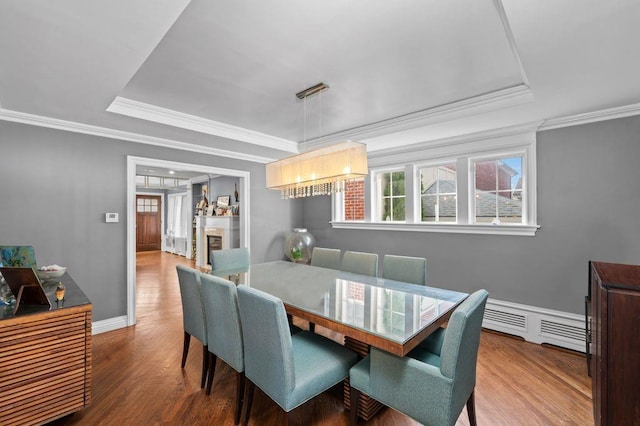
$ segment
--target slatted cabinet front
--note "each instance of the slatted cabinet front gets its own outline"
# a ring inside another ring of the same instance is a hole
[[[84,408],[91,403],[91,304],[82,306],[0,320],[0,425],[25,425],[42,424]]]

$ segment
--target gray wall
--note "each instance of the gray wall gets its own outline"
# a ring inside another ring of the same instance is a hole
[[[239,181],[239,178],[230,176],[221,176],[214,178],[210,179],[209,184],[209,201],[212,202],[217,200],[217,196],[230,196],[230,205],[235,204],[242,204],[240,203],[236,203],[234,195],[234,191],[235,185],[237,185]],[[240,191],[240,188],[237,190]]]
[[[283,241],[285,232],[301,222],[302,205],[280,200],[280,193],[265,189],[264,165],[255,163],[182,151],[7,122],[0,122],[0,245],[34,245],[39,266],[56,263],[68,267],[68,271],[93,302],[95,321],[126,315],[126,156],[130,155],[249,171],[251,175],[251,253],[253,263],[283,258]],[[104,212],[118,212],[121,220],[116,224],[105,224]]]
[[[303,223],[315,237],[319,246],[392,254],[423,256],[428,258],[428,280],[431,285],[469,292],[481,288],[487,288],[491,298],[579,314],[584,312],[584,298],[587,290],[588,260],[640,264],[640,116],[540,132],[537,141],[538,203],[538,223],[542,226],[534,237],[353,230],[335,230],[330,227],[330,198],[318,197],[304,200]]]

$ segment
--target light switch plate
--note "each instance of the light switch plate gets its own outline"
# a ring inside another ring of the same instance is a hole
[[[118,213],[105,213],[105,221],[108,223],[114,223],[118,222]]]

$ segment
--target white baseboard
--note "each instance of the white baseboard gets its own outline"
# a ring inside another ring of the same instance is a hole
[[[92,335],[100,334],[122,328],[127,327],[127,316],[125,315],[104,320],[92,322]]]
[[[585,329],[584,316],[525,305],[489,299],[486,306],[483,324],[484,328],[502,332],[522,337],[527,341],[539,344],[545,343],[585,353]]]

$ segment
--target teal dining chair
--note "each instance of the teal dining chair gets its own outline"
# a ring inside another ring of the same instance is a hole
[[[311,266],[323,267],[329,269],[340,270],[341,264],[341,249],[336,249],[328,248],[314,247],[312,252],[311,263],[310,261]],[[315,332],[315,325],[313,322],[309,322],[309,331]]]
[[[449,320],[446,328],[441,328],[428,337],[426,344],[415,349],[403,358],[372,347],[370,354],[353,367],[350,371],[351,425],[357,424],[358,401],[362,392],[384,404],[411,417],[424,425],[431,426],[454,425],[466,403],[470,425],[476,425],[474,390],[476,379],[476,367],[481,328],[488,293],[482,289],[472,294],[456,308]]]
[[[355,273],[357,274],[378,277],[378,254],[349,251],[346,251],[343,256],[341,270],[347,272]]]
[[[306,331],[290,335],[284,305],[281,299],[250,287],[239,285],[237,290],[245,354],[245,375],[247,380],[243,424],[248,424],[255,385],[283,409],[286,422],[292,410],[344,380],[349,374],[349,369],[357,362],[357,355],[353,352],[332,340]]]
[[[310,265],[315,266],[322,267],[332,269],[339,270],[341,265],[341,250],[328,248],[314,247],[312,254]]]
[[[384,255],[383,260],[383,278],[389,279],[421,285],[426,285],[426,270],[427,262],[426,258],[392,255]]]
[[[183,314],[183,327],[184,331],[183,352],[181,364],[181,368],[185,367],[186,362],[189,350],[190,340],[192,336],[201,342],[203,346],[203,360],[202,367],[201,388],[204,388],[207,374],[208,366],[207,332],[204,308],[201,295],[201,275],[200,271],[180,265],[176,266],[180,290]]]
[[[244,353],[242,337],[242,329],[239,316],[236,285],[228,280],[208,274],[201,274],[201,290],[205,313],[209,357],[208,362],[208,373],[206,389],[206,394],[210,395],[215,372],[216,362],[218,357],[236,371],[236,399],[234,419],[235,424],[239,424],[244,390]]]
[[[236,269],[248,267],[250,263],[250,257],[248,248],[244,247],[242,248],[238,248],[218,250],[212,250],[210,254],[210,258],[212,270],[215,271],[231,269]]]

